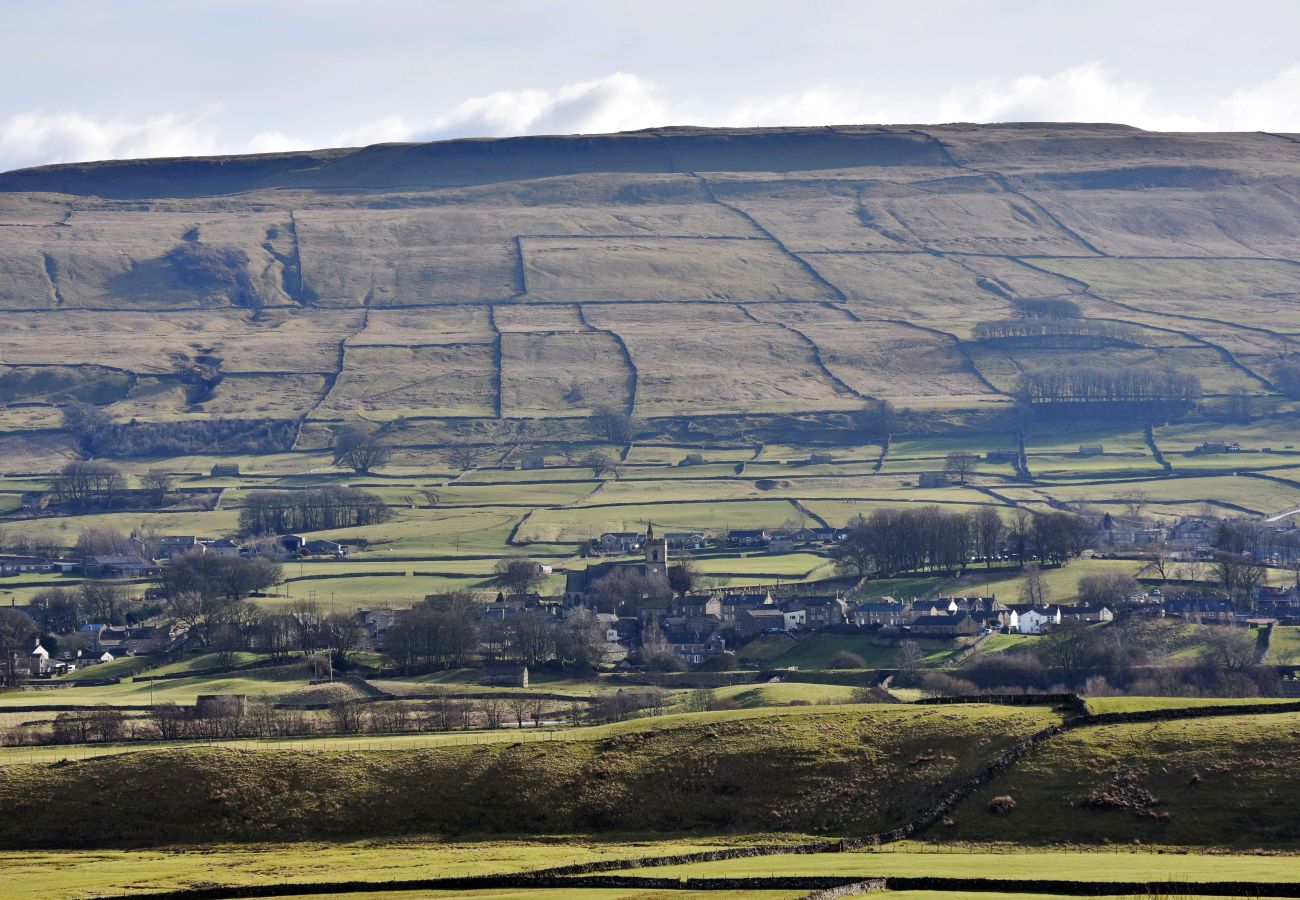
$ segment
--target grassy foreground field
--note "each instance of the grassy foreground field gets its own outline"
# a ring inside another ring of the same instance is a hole
[[[7,888],[14,896],[57,900],[202,887],[215,881],[228,886],[289,882],[304,884],[350,880],[371,882],[514,873],[574,863],[677,854],[762,843],[799,842],[801,835],[750,835],[698,840],[567,835],[553,840],[449,842],[407,840],[336,844],[261,844],[254,846],[179,847],[162,850],[33,851],[0,853]],[[1300,858],[1292,856],[1227,855],[1187,853],[1180,848],[1098,850],[1035,850],[1009,844],[977,845],[944,848],[908,843],[870,852],[774,856],[680,866],[625,870],[623,874],[678,877],[845,875],[856,877],[905,876],[1001,878],[1016,870],[1048,871],[1055,877],[1079,881],[1119,880],[1248,881],[1300,882]],[[448,892],[348,893],[346,897],[480,897],[531,900],[561,896],[638,898],[659,897],[803,897],[807,891],[699,892],[572,889],[495,889]],[[893,892],[885,896],[921,896],[923,892]],[[925,891],[926,896],[951,896]]]

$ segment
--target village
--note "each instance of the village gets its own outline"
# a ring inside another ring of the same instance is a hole
[[[969,555],[966,571],[1012,566],[1031,575],[1014,597],[933,591],[900,597],[874,589],[881,573],[850,574],[844,565],[830,578],[741,586],[704,585],[693,567],[696,556],[740,551],[777,554],[814,550],[836,560],[859,538],[854,528],[742,529],[723,533],[634,531],[603,533],[582,548],[588,562],[561,572],[520,554],[500,561],[495,591],[469,596],[477,641],[458,655],[488,666],[505,661],[547,666],[557,660],[519,636],[540,623],[554,630],[579,622],[599,646],[584,658],[594,671],[735,670],[756,665],[743,651],[760,638],[796,643],[813,634],[871,634],[895,647],[901,642],[960,643],[963,657],[971,655],[992,635],[1042,636],[1057,629],[1106,624],[1120,614],[1165,617],[1190,623],[1259,628],[1300,625],[1300,589],[1266,582],[1261,572],[1295,561],[1295,529],[1280,524],[1253,531],[1263,536],[1230,567],[1216,548],[1222,522],[1188,516],[1170,526],[1108,515],[1096,524],[1095,541],[1074,564],[1082,572],[1092,558],[1147,560],[1144,579],[1112,579],[1103,589],[1048,598],[1037,563],[1015,559],[1009,543],[990,556]],[[43,627],[31,646],[11,650],[14,680],[47,681],[117,659],[214,649],[256,651],[275,650],[282,617],[325,618],[320,610],[304,605],[282,614],[258,614],[258,597],[275,591],[274,576],[248,582],[226,599],[240,611],[213,609],[185,616],[168,595],[172,566],[202,560],[215,584],[251,560],[273,558],[273,571],[296,559],[344,560],[351,548],[338,542],[285,535],[244,546],[232,539],[173,536],[125,539],[128,552],[82,556],[0,556],[0,574],[81,576],[80,605],[68,591],[54,591],[26,610]],[[412,610],[381,602],[348,612],[332,611],[338,664],[357,651],[393,656],[391,634]],[[1245,587],[1207,580],[1217,554],[1219,571],[1246,581]],[[547,594],[537,589],[553,575],[563,576],[563,593]],[[434,607],[460,594],[426,596],[423,606]],[[97,601],[109,613],[94,622]],[[78,606],[70,618],[57,604]],[[57,620],[76,627],[58,631]]]

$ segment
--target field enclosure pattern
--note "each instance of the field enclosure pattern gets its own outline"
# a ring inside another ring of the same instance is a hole
[[[352,419],[469,422],[572,420],[612,405],[651,420],[844,413],[880,400],[945,416],[984,412],[1010,402],[1024,376],[1066,363],[1104,368],[1149,367],[1195,374],[1208,397],[1240,392],[1278,400],[1277,372],[1300,343],[1300,145],[1268,135],[1164,135],[1111,126],[944,126],[919,131],[870,128],[708,132],[670,130],[597,138],[402,145],[325,153],[240,174],[213,174],[202,159],[160,174],[143,163],[59,167],[0,175],[0,397],[5,435],[49,428],[67,401],[92,401],[119,421],[160,422],[208,416],[328,424]],[[1108,341],[1078,352],[976,338],[978,323],[1022,316],[1026,302],[1067,299],[1085,320],[1133,326],[1129,342]],[[191,371],[197,359],[220,375],[207,391],[193,389]]]

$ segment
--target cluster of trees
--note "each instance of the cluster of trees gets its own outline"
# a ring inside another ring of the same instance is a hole
[[[335,427],[333,437],[333,465],[345,465],[358,474],[368,474],[375,468],[383,465],[391,458],[392,448],[379,432],[353,425]]]
[[[51,490],[58,505],[81,511],[113,508],[129,496],[125,476],[114,466],[100,462],[86,461],[74,461],[64,466],[51,481]]]
[[[62,412],[62,423],[71,449],[83,458],[100,457],[133,458],[193,455],[208,453],[235,453],[258,454],[282,452],[290,449],[297,434],[297,424],[294,420],[206,418],[180,421],[115,423],[103,409],[78,402],[65,407]]]
[[[598,431],[610,444],[619,445],[630,443],[644,427],[644,423],[630,413],[612,406],[598,406],[593,411],[593,423]]]
[[[150,612],[157,612],[157,607],[134,609],[130,607],[128,590],[120,581],[88,580],[74,588],[47,588],[35,594],[29,607],[42,634],[70,634],[89,622],[115,625],[129,624]]]
[[[1038,640],[1032,652],[1013,652],[985,657],[962,667],[960,679],[922,676],[922,684],[941,693],[960,693],[1080,690],[1090,695],[1117,693],[1164,696],[1245,696],[1276,695],[1278,687],[1274,671],[1258,663],[1259,647],[1255,631],[1232,627],[1204,626],[1191,637],[1178,622],[1127,614],[1104,628],[1075,625],[1060,626]],[[1198,652],[1184,663],[1165,665],[1168,656],[1198,646]]]
[[[859,516],[850,522],[847,537],[834,551],[839,571],[859,577],[877,572],[887,575],[930,570],[949,571],[965,567],[972,558],[982,558],[988,565],[1006,549],[1022,565],[1034,559],[1043,564],[1061,564],[1079,555],[1094,540],[1094,529],[1085,519],[1062,511],[1033,514],[1016,509],[1008,524],[995,508],[987,507],[971,512],[948,512],[934,505],[913,509],[879,509],[866,518]]]
[[[240,514],[240,529],[243,534],[280,534],[371,525],[386,521],[392,513],[380,498],[363,490],[331,486],[322,488],[299,491],[260,491],[248,493]]]
[[[1027,299],[1017,298],[1012,301],[1022,317],[1029,319],[1049,319],[1078,318],[1082,316],[1082,311],[1076,302],[1065,298],[1031,298]]]
[[[694,562],[688,556],[668,567],[666,574],[644,573],[635,566],[617,566],[591,586],[590,594],[595,610],[623,615],[638,615],[643,600],[683,594],[695,589],[703,580]]]
[[[12,608],[0,608],[0,667],[0,684],[7,686],[17,683],[18,678],[17,659],[32,650],[32,642],[37,632],[35,622],[23,612]]]
[[[206,293],[219,293],[225,295],[234,306],[251,309],[261,308],[263,302],[259,291],[249,275],[249,259],[246,252],[238,248],[218,247],[194,240],[180,244],[164,255],[182,286]]]
[[[1064,366],[1022,374],[1020,391],[1031,404],[1125,403],[1158,404],[1174,406],[1185,406],[1195,403],[1201,397],[1201,385],[1196,377],[1169,370],[1141,367],[1107,369],[1081,366],[1073,367]]]
[[[344,613],[325,613],[321,605],[309,600],[293,602],[286,610],[275,612],[261,612],[257,624],[261,646],[272,654],[273,658],[284,660],[297,656],[328,655],[332,666],[337,669],[347,669],[351,663],[351,657],[363,644],[363,628],[355,616]]]
[[[431,597],[400,614],[385,638],[384,650],[405,673],[464,665],[484,647],[490,661],[511,660],[530,666],[552,663],[565,670],[590,671],[601,661],[604,643],[604,632],[595,615],[578,611],[559,620],[540,610],[511,616],[504,621],[484,621],[484,606],[471,592],[461,591]]]
[[[1065,347],[1098,346],[1115,343],[1141,345],[1139,330],[1125,324],[1074,318],[1036,318],[1032,319],[1010,319],[979,322],[973,327],[972,336],[975,341],[1011,343],[1041,347]]]

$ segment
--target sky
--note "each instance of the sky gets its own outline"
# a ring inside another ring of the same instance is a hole
[[[603,132],[669,125],[725,126],[1032,121],[1117,122],[1154,130],[1257,130],[1300,133],[1300,8],[1296,0],[855,0],[364,0],[182,0],[0,0],[0,171],[47,163],[133,157],[247,153],[475,136]]]

